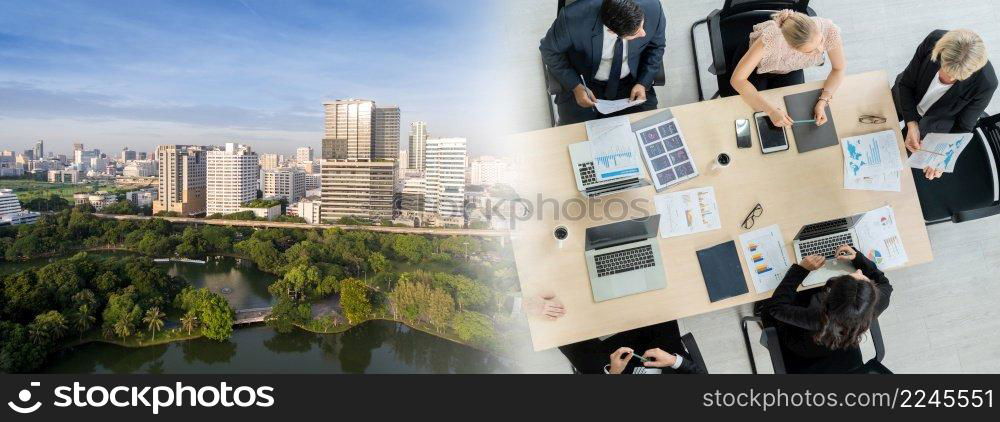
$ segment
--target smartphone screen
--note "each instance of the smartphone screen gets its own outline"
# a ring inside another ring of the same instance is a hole
[[[772,124],[772,123],[766,114],[755,115],[755,119],[757,124],[762,150],[787,148],[787,140],[783,129]]]
[[[752,140],[750,130],[750,123],[748,119],[739,119],[735,121],[735,125],[737,140],[737,148],[750,148],[752,145]]]

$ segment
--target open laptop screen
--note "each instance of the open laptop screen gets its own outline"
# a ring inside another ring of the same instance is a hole
[[[589,250],[610,247],[642,240],[657,236],[660,215],[656,214],[648,217],[634,219],[588,228],[586,231],[586,249]]]

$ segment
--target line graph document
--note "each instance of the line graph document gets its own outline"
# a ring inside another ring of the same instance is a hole
[[[591,147],[596,178],[600,181],[630,176],[634,177],[640,175],[639,164],[639,158],[635,138],[631,131],[631,125],[629,119],[624,116],[588,121],[586,127],[588,138],[592,143]]]
[[[663,238],[673,237],[713,230],[721,228],[721,223],[716,200],[714,187],[706,187],[671,193],[658,194],[654,198],[654,202],[657,212],[661,215],[660,222],[660,233]]]
[[[740,235],[739,241],[744,259],[752,279],[757,293],[763,293],[773,290],[778,286],[790,267],[791,263],[778,224]]]
[[[922,169],[929,167],[943,170],[948,173],[953,172],[957,161],[960,155],[971,141],[973,137],[972,133],[956,134],[929,133],[921,142],[921,149],[911,155],[908,161],[908,165],[913,168]]]
[[[845,174],[853,178],[874,176],[900,170],[902,169],[902,163],[894,130],[884,131],[842,139],[842,146],[845,159]]]

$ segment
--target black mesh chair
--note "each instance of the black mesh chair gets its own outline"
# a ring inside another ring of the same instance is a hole
[[[837,352],[832,356],[821,361],[808,361],[792,359],[786,359],[785,356],[790,355],[780,342],[776,328],[765,326],[761,318],[757,316],[746,316],[741,319],[741,328],[748,357],[753,375],[758,373],[757,367],[754,357],[748,330],[748,324],[757,324],[762,331],[759,341],[768,351],[775,374],[804,373],[855,373],[878,374],[891,374],[892,372],[881,363],[885,355],[885,345],[877,319],[873,320],[869,332],[875,351],[875,357],[864,363],[860,349],[849,350]]]
[[[926,224],[934,224],[951,221],[957,223],[968,221],[1000,214],[1000,135],[1000,114],[981,118],[978,123],[972,141],[961,154],[955,166],[954,172],[932,181],[927,180],[921,170],[913,169],[913,176]]]
[[[699,99],[703,101],[705,97],[702,86],[697,46],[695,40],[695,29],[702,24],[707,25],[708,34],[711,47],[712,63],[707,70],[717,77],[719,89],[711,98],[735,95],[735,91],[730,86],[731,74],[741,57],[734,57],[738,51],[746,49],[749,43],[749,37],[754,25],[768,20],[776,10],[790,9],[815,16],[815,12],[808,6],[809,0],[725,0],[723,8],[714,10],[705,18],[694,23],[691,28],[691,40]]]
[[[565,88],[559,83],[551,73],[546,65],[542,62],[543,73],[545,76],[545,82],[548,95],[548,103],[550,111],[550,116],[551,126],[556,127],[558,120],[558,109],[555,102],[557,96],[565,92]],[[658,73],[654,78],[654,86],[665,86],[665,72],[663,67],[661,66]],[[557,12],[567,5],[572,3],[576,0],[558,0]]]

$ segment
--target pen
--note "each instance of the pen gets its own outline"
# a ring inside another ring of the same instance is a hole
[[[588,86],[587,85],[584,77],[582,76],[584,75],[579,75],[581,80],[582,85],[586,88],[584,89],[589,92],[590,91]],[[591,108],[591,109],[596,112],[597,112],[596,108],[594,107]],[[596,95],[593,99],[595,100],[595,104],[596,102]]]
[[[923,149],[918,149],[918,151],[921,151],[941,156],[943,156],[945,155],[937,152],[936,152]]]
[[[799,120],[793,121],[793,124],[813,123],[816,123],[816,120],[814,119],[810,120]]]

